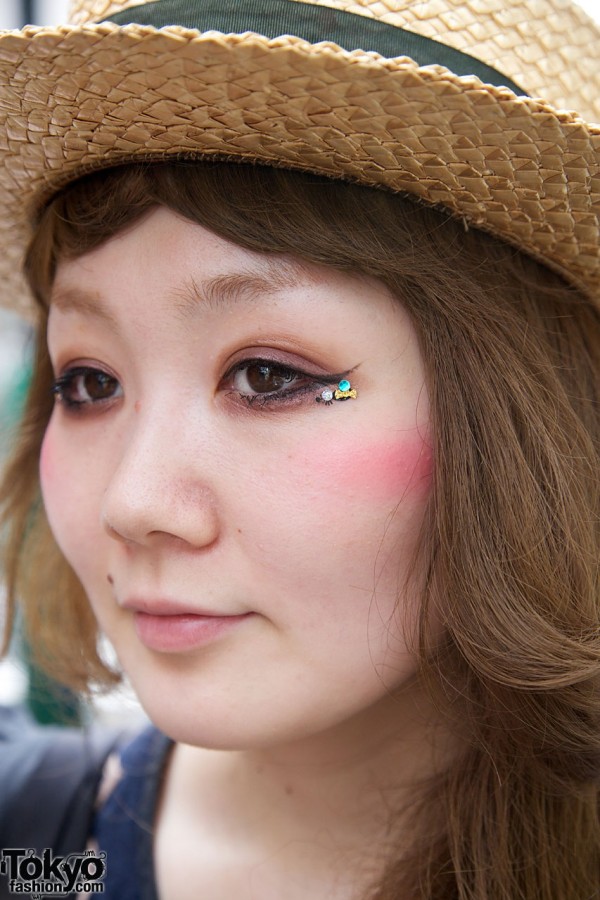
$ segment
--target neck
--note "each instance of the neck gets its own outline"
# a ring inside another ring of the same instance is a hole
[[[361,858],[369,855],[367,848],[380,848],[401,829],[402,812],[410,803],[416,787],[447,763],[447,738],[442,741],[441,730],[421,692],[412,690],[388,697],[357,717],[323,732],[291,743],[233,751],[205,750],[180,744],[176,750],[171,780],[182,801],[213,823],[235,822],[236,835],[268,847],[276,843],[300,848],[313,847],[312,867],[316,865],[315,858],[330,859],[332,849],[350,855],[360,849]]]

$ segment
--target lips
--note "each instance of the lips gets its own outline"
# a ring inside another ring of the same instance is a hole
[[[151,601],[135,599],[121,603],[122,608],[129,609],[133,612],[134,625],[138,638],[147,648],[158,652],[169,653],[186,652],[206,645],[226,637],[244,622],[253,617],[254,613],[250,612],[239,614],[224,614],[213,611],[192,609],[188,606],[176,602],[161,600]]]

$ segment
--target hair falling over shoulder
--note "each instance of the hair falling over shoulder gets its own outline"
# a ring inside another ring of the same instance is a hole
[[[6,536],[5,563],[12,608],[18,598],[30,638],[47,666],[78,687],[116,679],[98,657],[95,627],[84,594],[53,543],[39,498],[37,467],[43,433],[51,411],[49,363],[44,348],[45,307],[58,259],[82,255],[160,204],[251,250],[291,253],[323,264],[380,278],[410,313],[417,328],[428,375],[434,434],[435,481],[418,563],[427,573],[422,608],[420,651],[422,676],[463,748],[459,758],[433,782],[415,789],[413,847],[390,851],[387,871],[367,900],[592,900],[600,891],[600,680],[599,575],[600,543],[600,313],[597,307],[551,272],[509,246],[450,219],[447,215],[385,192],[254,166],[181,163],[126,167],[86,177],[57,196],[40,217],[28,255],[27,276],[40,308],[40,341],[36,371],[17,449],[1,491]],[[442,640],[429,637],[432,614],[444,624]]]

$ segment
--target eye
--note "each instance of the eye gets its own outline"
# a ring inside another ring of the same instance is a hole
[[[302,374],[274,363],[256,360],[244,364],[233,373],[232,384],[233,388],[243,395],[253,394],[260,395],[276,392],[294,383],[298,378],[302,378]]]
[[[347,373],[320,374],[307,372],[273,360],[263,359],[247,359],[235,364],[224,376],[222,386],[250,405],[256,404],[262,408],[300,401],[305,396],[314,398],[319,386],[334,384]]]
[[[54,383],[52,391],[56,398],[68,409],[80,411],[86,408],[103,405],[122,396],[123,392],[120,384],[117,379],[102,370],[85,366],[71,368],[58,377]]]

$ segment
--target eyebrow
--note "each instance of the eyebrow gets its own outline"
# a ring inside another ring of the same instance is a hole
[[[245,271],[220,275],[199,281],[191,278],[170,294],[176,309],[185,317],[192,316],[202,308],[216,311],[242,303],[251,303],[297,285],[301,282],[315,282],[315,276],[301,260],[282,259],[277,262],[265,261],[264,271]],[[50,299],[50,304],[65,312],[75,312],[98,319],[116,331],[118,327],[117,319],[106,307],[99,292],[79,287],[55,288]]]
[[[180,288],[175,291],[173,299],[179,310],[185,316],[192,315],[202,307],[217,312],[226,307],[257,302],[262,298],[270,296],[297,285],[301,282],[314,281],[314,276],[303,262],[289,259],[276,262],[265,261],[264,271],[256,271],[250,270],[216,276],[197,282],[192,278]]]
[[[113,315],[101,302],[101,295],[97,292],[80,288],[71,288],[53,289],[50,298],[50,306],[54,306],[65,312],[75,312],[87,316],[91,316],[100,320],[108,325],[113,331],[117,331],[117,320]]]

